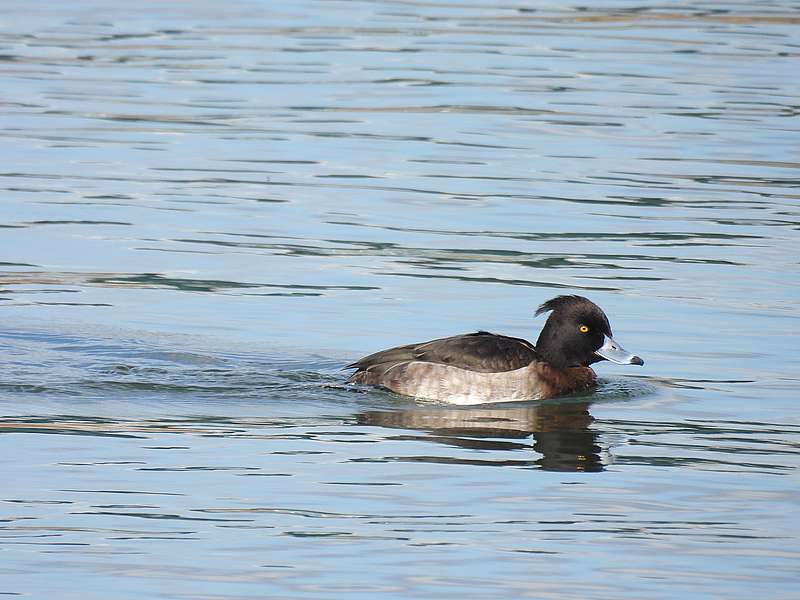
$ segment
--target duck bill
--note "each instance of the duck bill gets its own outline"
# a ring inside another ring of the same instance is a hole
[[[643,365],[644,361],[639,357],[628,352],[610,336],[604,336],[604,343],[595,353],[602,358],[618,364],[626,364]]]

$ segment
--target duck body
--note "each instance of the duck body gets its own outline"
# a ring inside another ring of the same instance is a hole
[[[644,364],[640,358],[627,353],[613,340],[606,315],[594,303],[580,296],[560,296],[541,305],[536,314],[552,311],[535,346],[526,340],[482,331],[387,349],[362,358],[346,367],[356,369],[348,382],[383,387],[400,394],[431,400],[463,405],[526,400],[542,400],[566,394],[588,391],[596,385],[596,376],[589,364],[607,359],[626,364]]]
[[[348,366],[357,369],[348,382],[384,387],[399,394],[462,405],[521,400],[540,400],[564,394],[590,389],[596,381],[595,372],[589,367],[568,367],[560,370],[538,359],[534,345],[524,340],[481,331],[426,342],[393,348],[370,355]]]

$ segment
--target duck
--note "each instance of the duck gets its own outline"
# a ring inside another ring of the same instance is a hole
[[[514,401],[545,400],[564,395],[590,392],[596,385],[598,377],[590,365],[605,360],[620,364],[643,366],[644,360],[626,351],[613,337],[609,321],[602,309],[589,299],[576,295],[561,295],[546,301],[535,310],[535,317],[550,312],[535,345],[524,339],[482,331],[394,347],[371,354],[346,366],[355,369],[347,383],[381,387],[402,395],[450,404],[467,405]]]

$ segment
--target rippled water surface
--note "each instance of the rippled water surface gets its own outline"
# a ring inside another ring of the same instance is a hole
[[[796,598],[800,584],[798,357],[799,106],[800,4],[794,1],[629,3],[345,1],[111,2],[29,3],[7,0],[0,16],[0,474],[0,595],[60,598],[207,599],[388,597],[401,598]],[[587,397],[458,409],[342,385],[347,362],[379,348],[482,328],[536,340],[535,306],[561,292],[587,295],[606,309],[620,342],[647,361],[643,368],[597,364],[602,385]]]

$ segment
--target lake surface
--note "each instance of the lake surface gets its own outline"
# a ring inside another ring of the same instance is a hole
[[[800,589],[799,232],[800,5],[796,2],[534,3],[376,1],[32,3],[7,0],[0,18],[0,475],[0,595],[68,599],[136,599],[373,598],[797,598]],[[387,346],[482,329],[535,339],[543,320],[532,318],[536,305],[564,292],[589,296],[607,311],[618,341],[645,360],[644,368],[599,364],[600,388],[586,397],[459,409],[343,385],[345,363]]]

